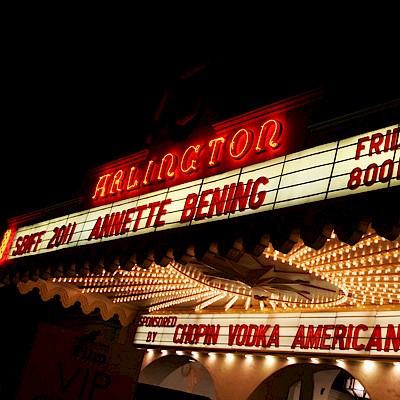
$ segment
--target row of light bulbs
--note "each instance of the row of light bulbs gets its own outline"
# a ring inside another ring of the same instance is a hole
[[[266,354],[249,354],[222,352],[224,353],[214,352],[208,352],[190,351],[167,349],[146,349],[138,349],[141,350],[145,350],[150,355],[155,355],[159,352],[163,356],[174,354],[182,356],[184,355],[193,357],[194,358],[207,356],[209,357],[224,356],[228,359],[231,359],[243,357],[247,359],[258,358],[264,358],[270,361],[277,359],[281,360],[286,359],[288,363],[292,364],[298,362],[296,361],[303,362],[307,360],[314,364],[321,363],[331,362],[331,358],[327,359],[323,358],[303,356],[298,357],[296,356],[290,356]],[[369,359],[335,359],[335,363],[339,366],[345,366],[346,362],[363,362],[367,365],[370,365],[376,362],[382,363],[383,362],[391,363],[398,368],[400,373],[400,361],[373,360]]]
[[[371,305],[391,305],[400,303],[399,280],[400,272],[399,255],[400,249],[399,240],[391,242],[378,236],[371,228],[355,247],[341,243],[334,233],[321,250],[315,250],[307,247],[300,241],[287,255],[274,250],[271,244],[266,249],[265,256],[296,267],[327,281],[340,289],[340,296],[331,298],[314,298],[310,301],[304,300],[297,301],[284,294],[280,295],[273,294],[268,301],[259,301],[258,305],[261,311],[266,305],[273,309],[290,310],[298,308],[323,308],[344,305],[366,306]],[[210,306],[220,300],[225,299],[225,311],[230,310],[240,297],[244,302],[244,309],[248,309],[252,299],[251,290],[237,289],[233,287],[215,287],[210,285],[201,273],[186,270],[182,265],[173,261],[163,268],[153,263],[147,270],[135,265],[128,271],[119,268],[113,273],[103,270],[102,274],[71,278],[61,277],[53,281],[73,283],[81,287],[83,293],[102,293],[111,296],[115,302],[145,301],[149,303],[149,311],[155,311],[189,302],[196,302],[195,310],[197,311]]]

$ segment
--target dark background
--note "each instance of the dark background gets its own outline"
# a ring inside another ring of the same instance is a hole
[[[400,97],[398,65],[398,47],[395,24],[388,19],[394,11],[386,10],[369,18],[345,15],[339,11],[328,20],[325,13],[310,14],[305,10],[284,9],[278,11],[255,8],[217,11],[194,4],[191,10],[160,10],[159,6],[145,10],[98,10],[34,10],[32,19],[29,10],[17,10],[5,16],[9,20],[5,30],[2,83],[2,119],[0,236],[5,230],[9,218],[74,199],[78,194],[85,171],[137,151],[144,147],[148,137],[157,135],[153,117],[164,93],[179,93],[180,99],[190,98],[191,90],[201,91],[203,99],[223,120],[316,87],[325,87],[330,108],[339,115]],[[183,73],[199,67],[201,78],[196,87],[179,88]]]

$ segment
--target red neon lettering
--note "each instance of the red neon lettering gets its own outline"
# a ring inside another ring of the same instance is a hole
[[[96,200],[103,199],[108,196],[119,195],[126,197],[125,193],[157,183],[161,183],[168,179],[178,179],[179,183],[187,180],[182,175],[175,173],[179,163],[180,171],[184,174],[196,172],[201,168],[202,176],[210,176],[205,167],[211,168],[221,164],[223,155],[227,156],[228,168],[232,168],[233,164],[228,160],[237,161],[249,153],[254,145],[255,140],[253,130],[242,128],[235,131],[229,141],[229,146],[223,145],[229,138],[222,136],[208,141],[208,151],[202,160],[203,144],[191,145],[186,148],[182,154],[166,153],[159,159],[155,153],[153,160],[147,160],[147,166],[143,169],[137,165],[126,167],[115,172],[99,176],[96,185],[92,199]],[[280,137],[282,133],[282,124],[275,120],[269,120],[261,125],[257,140],[257,144],[254,148],[256,155],[270,148],[275,149],[280,146]],[[224,213],[228,213],[231,208],[231,201],[233,197],[233,192],[228,192],[228,199],[225,203]],[[385,146],[392,146],[397,135],[391,139],[385,138]],[[381,150],[379,142],[371,147]],[[201,165],[203,160],[209,165]],[[238,166],[243,166],[239,161]]]
[[[209,147],[212,149],[208,164],[210,165],[208,166],[214,166],[218,164],[218,160],[221,146],[225,141],[225,137],[219,137],[221,138],[212,139],[209,143]]]
[[[135,178],[137,172],[137,168],[135,167],[131,167],[129,175],[129,177],[127,185],[127,190],[131,190],[136,189],[139,187],[139,181],[136,179]]]
[[[262,152],[266,150],[266,141],[268,132],[271,130],[272,132],[268,145],[274,149],[278,148],[280,144],[278,140],[279,140],[282,132],[282,128],[281,123],[275,120],[268,120],[262,125],[256,147],[256,152]],[[263,137],[264,137],[264,141],[262,142]]]
[[[106,191],[109,180],[111,176],[110,174],[105,174],[107,175],[100,176],[99,180],[96,186],[94,194],[91,199],[95,199],[99,196],[100,197],[105,197],[106,195]]]
[[[118,192],[122,192],[123,188],[122,187],[122,183],[124,175],[124,171],[123,170],[119,170],[114,176],[108,193],[112,195]]]
[[[245,129],[241,129],[235,133],[232,139],[229,147],[229,151],[232,158],[239,159],[245,155],[249,150],[252,143],[252,133]],[[244,136],[244,144],[242,139],[240,138]],[[241,149],[237,148],[241,147]]]
[[[160,167],[158,176],[158,180],[161,181],[166,179],[166,177],[171,178],[175,175],[175,174],[174,170],[177,164],[177,157],[171,153],[167,153],[163,158]],[[169,159],[169,164],[167,164],[167,163]]]
[[[148,165],[147,167],[145,176],[143,180],[143,185],[145,185],[146,186],[151,184],[151,176],[154,164],[154,161],[150,160],[149,159]]]
[[[197,170],[197,165],[198,159],[197,159],[201,146],[199,145],[195,145],[197,146],[189,146],[184,153],[182,157],[181,164],[181,171],[185,173],[190,173]]]

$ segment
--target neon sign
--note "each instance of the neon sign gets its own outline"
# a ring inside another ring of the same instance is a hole
[[[204,223],[308,203],[369,191],[399,186],[400,180],[399,143],[398,126],[394,125],[382,129],[302,151],[194,181],[104,205],[29,226],[22,227],[3,244],[3,248],[9,249],[7,258],[12,258],[48,252],[64,248],[89,244],[95,241],[110,240],[144,234],[157,231]],[[382,143],[392,143],[389,147],[370,152],[363,144],[379,134],[384,138]],[[354,185],[355,177],[359,176],[357,170],[365,177]]]
[[[303,95],[270,105],[213,125],[195,129],[184,141],[176,143],[168,142],[152,145],[147,154],[140,157],[119,160],[89,171],[85,185],[85,192],[80,195],[82,208],[91,208],[138,196],[217,175],[240,168],[278,158],[303,149],[309,115],[302,109],[305,105],[317,99],[314,94]]]
[[[283,134],[282,122],[275,119],[267,119],[255,133],[252,129],[241,128],[230,134],[225,133],[221,136],[211,139],[204,144],[204,138],[200,138],[182,149],[178,148],[173,152],[168,151],[158,159],[152,158],[142,165],[124,166],[114,172],[104,174],[99,176],[92,197],[94,201],[113,196],[115,201],[115,196],[129,192],[134,196],[139,189],[151,185],[155,186],[168,180],[170,185],[176,184],[174,180],[181,181],[191,180],[216,173],[212,169],[219,165],[226,164],[236,167],[244,165],[239,162],[249,156],[254,161],[259,154],[269,152],[268,156],[262,159],[267,159],[276,155],[275,151],[280,147]],[[231,169],[228,167],[222,169]]]

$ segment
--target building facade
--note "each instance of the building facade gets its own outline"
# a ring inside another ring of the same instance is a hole
[[[399,214],[400,153],[398,99],[328,119],[323,94],[318,88],[213,124],[200,123],[181,141],[161,140],[134,154],[87,172],[80,199],[11,219],[1,245],[1,290],[19,301],[32,297],[31,311],[52,304],[35,328],[25,356],[20,358],[21,378],[13,384],[18,399],[110,399],[137,399],[160,396],[220,400],[372,398],[394,400],[400,396],[400,367]]]

